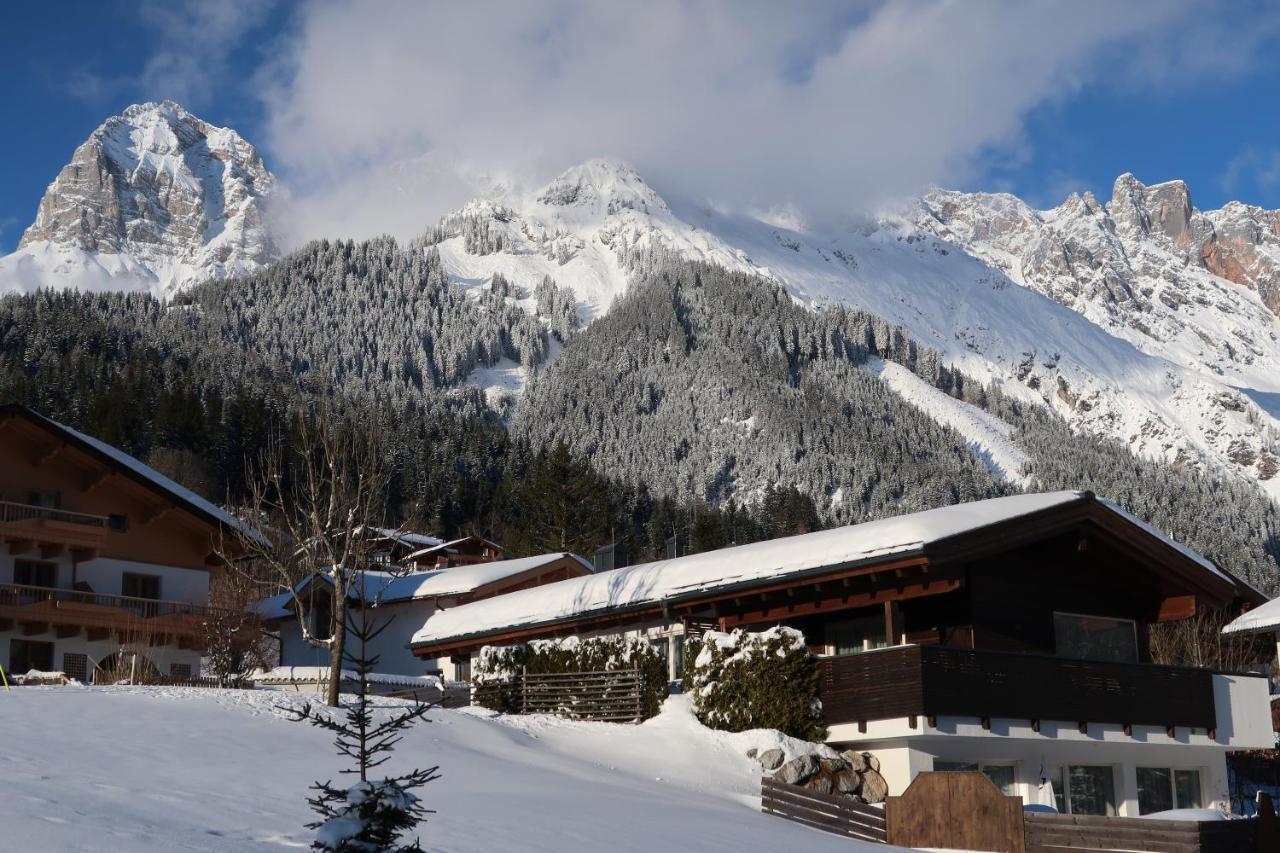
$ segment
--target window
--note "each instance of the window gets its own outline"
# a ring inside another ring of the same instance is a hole
[[[59,494],[52,492],[42,492],[33,490],[28,492],[27,504],[34,506],[51,509],[57,509],[60,505]]]
[[[471,682],[471,661],[470,657],[463,657],[461,658],[454,658],[456,680],[466,682]]]
[[[1116,814],[1113,767],[1109,766],[1077,766],[1063,767],[1055,790],[1058,812],[1083,815],[1112,816]]]
[[[15,639],[11,639],[9,650],[9,671],[17,675],[24,674],[32,670],[45,671],[53,671],[54,644],[50,642],[45,642]]]
[[[122,596],[155,600],[160,599],[160,576],[125,572],[122,576]]]
[[[88,676],[88,660],[86,654],[76,653],[64,653],[62,671],[69,678],[87,684]]]
[[[684,671],[684,636],[681,634],[671,635],[671,665],[672,681],[678,681],[682,680]]]
[[[176,680],[183,680],[192,678],[192,668],[190,664],[176,663],[170,663],[170,677]]]
[[[826,641],[832,655],[854,654],[874,649],[886,647],[890,644],[886,641],[884,616],[880,613],[876,613],[854,619],[828,624],[826,631]]]
[[[1138,662],[1138,652],[1135,622],[1131,620],[1065,613],[1054,613],[1055,641],[1057,654],[1064,657],[1117,662]]]
[[[979,771],[988,777],[1005,796],[1016,796],[1015,766],[1010,764],[991,764],[975,762],[947,761],[934,760],[934,771]]]
[[[14,564],[14,584],[56,588],[57,565],[54,563],[18,560]]]
[[[119,514],[109,514],[107,525],[110,530],[117,532],[127,532],[129,528],[128,519],[127,515]]]
[[[1148,814],[1176,809],[1201,808],[1199,771],[1164,768],[1138,767],[1137,775],[1139,814]]]
[[[668,638],[664,636],[656,639],[652,639],[648,642],[651,648],[664,662],[668,661],[669,655],[669,642]]]

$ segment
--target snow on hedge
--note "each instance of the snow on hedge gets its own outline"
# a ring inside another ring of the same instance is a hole
[[[817,532],[648,563],[517,591],[434,614],[413,637],[414,644],[430,644],[448,639],[478,635],[509,627],[542,624],[577,616],[655,604],[719,588],[888,557],[917,553],[933,542],[1080,500],[1085,493],[1074,491],[1010,496],[961,504]]]
[[[326,666],[279,666],[267,671],[257,673],[252,676],[252,680],[259,684],[270,685],[299,683],[303,684],[329,680],[330,669]],[[370,673],[367,680],[372,684],[414,687],[441,687],[441,681],[438,676],[412,676],[387,673]],[[359,675],[355,670],[343,669],[341,677],[345,681],[358,681]]]

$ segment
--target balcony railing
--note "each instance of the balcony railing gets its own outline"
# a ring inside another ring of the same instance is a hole
[[[96,593],[71,589],[15,584],[0,584],[0,617],[38,623],[76,624],[89,627],[104,627],[143,631],[152,629],[160,633],[193,633],[206,617],[226,612],[216,608],[183,602]]]
[[[6,523],[36,520],[46,520],[98,528],[106,528],[108,521],[106,516],[75,512],[52,508],[4,501],[0,501],[0,523]]]
[[[1053,656],[989,651],[940,646],[902,646],[860,654],[820,659],[821,697],[828,724],[837,724],[909,717],[954,716],[985,719],[1045,720],[1130,725],[1187,726],[1213,730],[1216,726],[1212,670],[1067,659]]]

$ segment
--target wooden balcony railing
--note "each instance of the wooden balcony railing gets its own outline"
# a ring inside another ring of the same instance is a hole
[[[0,501],[0,523],[5,523],[35,520],[45,520],[105,529],[109,520],[105,516],[74,512],[52,508],[4,501]]]
[[[1204,669],[1066,659],[1053,656],[989,651],[940,646],[902,646],[859,654],[820,659],[821,697],[828,724],[837,724],[909,717],[954,716],[985,719],[1045,720],[1128,725],[1187,726],[1213,730],[1216,726],[1212,671]]]
[[[153,630],[158,633],[192,634],[198,631],[200,623],[208,616],[226,611],[190,603],[105,594],[68,589],[15,584],[0,584],[0,617],[30,624],[42,623],[138,631]]]

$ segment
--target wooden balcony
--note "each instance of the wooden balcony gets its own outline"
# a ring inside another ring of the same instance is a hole
[[[1212,670],[1070,659],[1052,656],[986,651],[944,646],[902,646],[853,655],[823,658],[819,661],[822,700],[828,724],[857,723],[887,719],[950,716],[977,718],[988,726],[992,718],[1030,721],[1038,732],[1041,719],[1078,724],[1083,732],[1089,723],[1137,725],[1198,727],[1212,732],[1216,726]]]
[[[102,516],[18,503],[0,501],[0,539],[8,545],[10,553],[17,556],[38,550],[41,557],[48,559],[70,551],[79,559],[90,559],[97,555],[104,543],[108,528],[108,518]]]
[[[77,636],[82,630],[87,631],[90,640],[108,638],[112,633],[135,640],[144,640],[158,646],[173,642],[186,646],[198,639],[202,632],[202,625],[216,609],[188,603],[103,594],[67,589],[0,583],[0,630],[9,630],[16,624],[27,636],[42,634],[54,629],[59,637]]]

